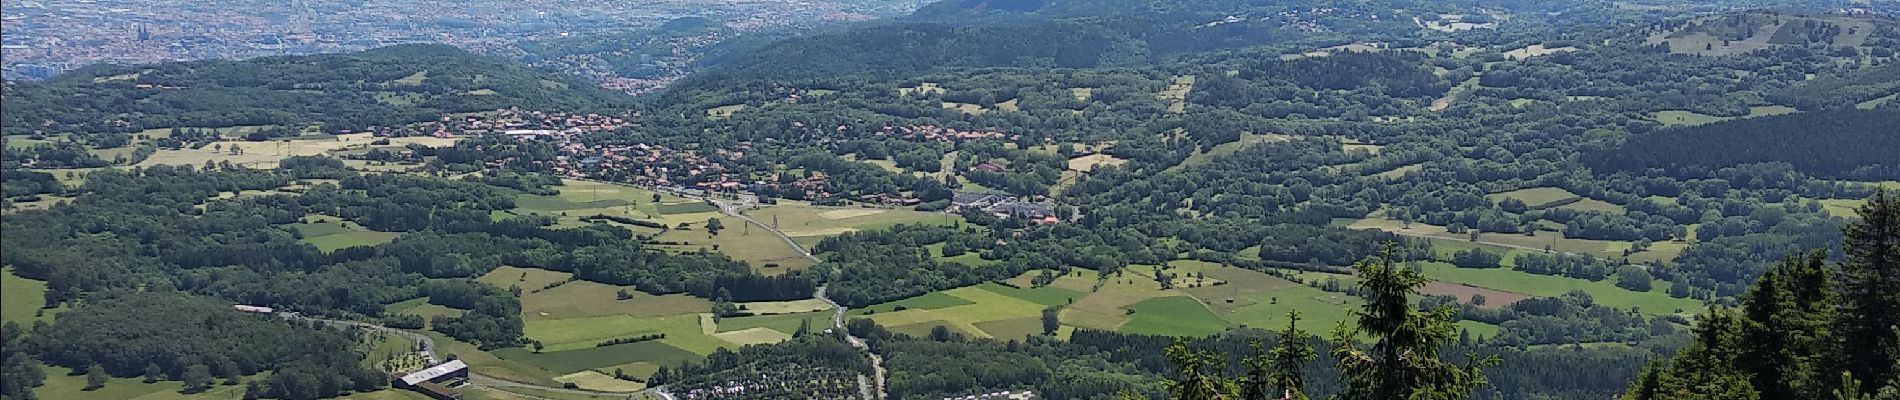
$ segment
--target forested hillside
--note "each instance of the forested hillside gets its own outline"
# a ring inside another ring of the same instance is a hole
[[[1900,30],[1877,29],[1894,7],[1844,8],[1832,2],[946,0],[902,18],[790,31],[744,32],[743,25],[684,18],[631,42],[582,36],[525,47],[535,67],[584,65],[606,75],[698,73],[642,97],[623,97],[510,63],[435,46],[399,46],[355,54],[93,68],[41,83],[8,83],[0,246],[5,292],[4,400],[160,396],[296,398],[387,395],[358,375],[415,370],[424,340],[481,376],[458,391],[467,398],[604,397],[727,399],[936,399],[1007,394],[1046,399],[1545,399],[1874,398],[1893,378],[1894,311],[1892,189],[1900,185],[1900,120],[1890,86]],[[340,330],[231,311],[236,303],[362,326]],[[209,375],[235,384],[201,391]]]
[[[1900,170],[1894,170],[1895,150],[1900,148],[1900,114],[1889,110],[1834,110],[1731,121],[1678,129],[1669,129],[1631,136],[1619,146],[1598,152],[1587,158],[1594,167],[1615,171],[1638,171],[1655,168],[1683,175],[1704,175],[1726,167],[1763,163],[1785,163],[1793,166],[1795,171],[1816,176],[1866,180],[1900,179]]]
[[[128,132],[157,128],[320,124],[326,132],[343,132],[430,120],[444,114],[517,107],[553,110],[594,110],[627,105],[626,99],[571,78],[548,74],[508,62],[477,56],[456,48],[437,45],[403,45],[350,54],[274,57],[237,61],[207,61],[135,66],[92,66],[43,82],[7,84],[7,112],[0,122],[9,135]]]

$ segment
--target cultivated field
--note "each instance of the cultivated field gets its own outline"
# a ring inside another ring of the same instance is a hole
[[[1213,315],[1233,325],[1267,329],[1278,329],[1287,325],[1287,311],[1298,310],[1301,315],[1301,328],[1311,332],[1328,332],[1339,323],[1349,318],[1348,308],[1358,304],[1359,300],[1341,293],[1331,293],[1259,272],[1235,267],[1218,267],[1204,270],[1205,275],[1232,283],[1225,285],[1191,288],[1182,290],[1211,310]],[[1202,330],[1208,330],[1213,325],[1203,325]]]
[[[744,212],[750,217],[769,226],[776,225],[777,229],[794,238],[831,236],[848,232],[879,229],[901,224],[927,223],[944,224],[960,222],[957,218],[948,214],[887,209],[781,205],[762,207]],[[727,225],[732,228],[737,226]]]
[[[717,218],[725,228],[716,235],[712,235],[704,229],[706,218],[700,218],[690,228],[670,230],[654,238],[662,244],[654,247],[677,252],[692,252],[703,249],[722,253],[736,260],[745,261],[761,274],[775,275],[812,266],[814,262],[773,234],[757,227],[749,226],[743,219],[723,216]],[[709,217],[723,214],[713,213],[704,213]]]
[[[275,168],[278,161],[293,156],[310,156],[325,155],[335,151],[370,147],[371,143],[382,138],[376,138],[367,133],[315,136],[304,138],[291,138],[260,142],[233,140],[220,141],[199,149],[160,149],[137,166],[166,165],[181,165],[202,166],[206,161],[224,162],[262,169]],[[430,147],[451,147],[460,138],[406,137],[402,138],[386,138],[390,141],[387,146],[405,146],[409,144],[417,144]],[[233,146],[242,150],[237,154],[233,154]]]
[[[993,283],[985,283],[973,286],[929,293],[925,295],[855,310],[852,315],[858,318],[869,318],[898,332],[921,336],[940,325],[966,335],[1007,339],[1042,334],[1040,312],[1045,307],[1063,305],[1084,295],[1080,292],[1054,287],[1020,289]]]

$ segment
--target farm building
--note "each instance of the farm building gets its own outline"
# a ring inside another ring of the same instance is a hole
[[[438,400],[458,400],[462,397],[450,387],[464,382],[468,379],[469,373],[467,365],[458,359],[413,372],[397,375],[391,385],[399,388],[413,390]]]

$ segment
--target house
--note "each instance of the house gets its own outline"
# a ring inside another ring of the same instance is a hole
[[[981,171],[993,173],[999,173],[1005,171],[1005,168],[991,163],[986,162],[984,163],[980,163],[974,166],[974,169]]]
[[[413,390],[438,400],[459,400],[461,396],[449,387],[468,381],[469,373],[468,366],[460,360],[453,360],[410,373],[396,375],[391,385],[398,388]]]

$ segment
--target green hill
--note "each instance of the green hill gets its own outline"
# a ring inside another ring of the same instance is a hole
[[[400,45],[346,54],[270,57],[238,61],[195,61],[133,66],[102,65],[84,68],[38,83],[10,83],[3,94],[7,111],[0,125],[8,134],[130,132],[151,128],[321,124],[329,131],[392,125],[430,119],[445,113],[480,111],[515,106],[533,109],[590,110],[621,106],[626,98],[567,77],[540,72],[515,63],[478,56],[453,47],[438,45]]]

